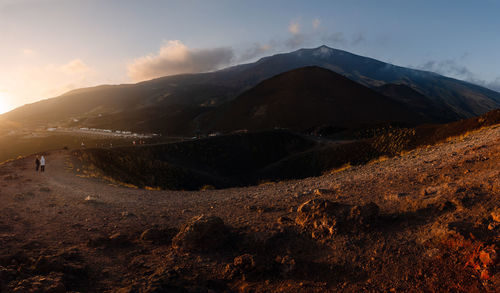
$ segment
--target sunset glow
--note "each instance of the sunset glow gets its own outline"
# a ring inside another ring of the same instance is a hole
[[[9,101],[13,100],[12,96],[9,94],[5,92],[0,92],[0,114],[2,114],[11,110],[11,107]]]
[[[500,48],[500,40],[493,38],[500,23],[496,13],[500,8],[499,1],[486,1],[480,5],[470,2],[453,5],[431,1],[405,3],[397,1],[385,1],[381,4],[371,1],[318,1],[313,5],[303,1],[210,1],[166,1],[152,0],[150,5],[144,5],[142,1],[126,0],[93,1],[79,0],[71,1],[59,0],[0,0],[0,65],[0,92],[3,90],[1,112],[30,103],[57,96],[74,89],[105,84],[133,83],[174,74],[207,72],[238,64],[252,62],[262,57],[303,48],[313,48],[325,45],[400,66],[426,70],[470,82],[500,91],[500,59],[496,57]],[[462,21],[469,15],[479,16],[470,21],[482,30],[472,33],[470,23]],[[449,25],[436,30],[436,26],[444,17]],[[421,22],[423,14],[427,22]]]

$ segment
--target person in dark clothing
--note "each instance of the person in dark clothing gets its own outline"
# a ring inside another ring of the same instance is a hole
[[[36,171],[37,172],[38,172],[40,165],[40,160],[37,154],[35,161]]]

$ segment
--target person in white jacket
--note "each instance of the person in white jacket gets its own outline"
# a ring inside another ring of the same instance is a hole
[[[41,172],[44,172],[45,170],[45,159],[43,155],[42,155],[40,159],[40,168]]]

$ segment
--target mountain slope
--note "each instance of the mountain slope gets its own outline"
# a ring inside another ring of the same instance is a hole
[[[416,124],[430,121],[425,116],[417,114],[403,104],[388,98],[374,91],[329,70],[318,67],[305,67],[281,74],[267,80],[247,91],[234,100],[218,108],[205,117],[205,130],[218,130],[227,131],[240,129],[257,130],[271,129],[275,127],[286,128],[302,131],[325,125],[329,125],[337,127],[351,127],[373,125],[391,122],[398,122]]]
[[[356,55],[343,51],[323,46],[313,49],[302,49],[294,52],[265,57],[256,62],[240,65],[209,73],[189,74],[169,76],[134,84],[111,86],[101,86],[71,91],[59,97],[24,106],[0,116],[0,119],[21,123],[28,126],[44,125],[48,124],[82,126],[102,128],[120,128],[112,122],[117,119],[132,125],[135,131],[156,131],[190,135],[197,124],[179,128],[170,125],[186,125],[186,120],[197,121],[197,117],[212,108],[231,100],[262,81],[284,72],[306,66],[318,66],[331,70],[368,87],[376,88],[390,83],[408,86],[428,98],[438,109],[442,116],[436,117],[436,121],[448,121],[475,116],[500,107],[500,94],[479,86],[433,73],[396,66],[373,59]],[[395,100],[405,101],[407,97],[393,96]]]
[[[466,82],[447,77],[434,73],[397,66],[379,61],[374,59],[356,55],[345,51],[330,48],[325,45],[314,49],[301,49],[294,52],[265,57],[255,63],[246,65],[240,68],[236,67],[228,70],[233,75],[232,80],[239,80],[243,79],[257,81],[259,76],[269,77],[293,69],[306,66],[317,66],[329,69],[345,76],[355,81],[370,87],[375,87],[390,83],[403,84],[412,87],[441,105],[455,112],[457,119],[473,117],[484,113],[490,110],[500,107],[500,93]]]
[[[18,108],[1,116],[2,120],[19,122],[24,126],[31,127],[41,125],[83,126],[90,127],[116,129],[126,129],[137,131],[172,133],[180,133],[191,132],[190,125],[195,117],[211,106],[210,99],[215,98],[223,100],[232,94],[234,90],[230,88],[207,84],[186,85],[176,89],[176,85],[167,84],[162,87],[155,87],[146,82],[132,85],[102,86],[71,91],[59,97],[45,100]]]
[[[381,157],[393,157],[420,147],[434,145],[458,136],[465,136],[476,130],[500,124],[500,110],[495,110],[481,116],[445,124],[428,124],[409,129],[390,129],[372,138],[352,141],[334,141],[282,130],[239,133],[173,143],[111,148],[94,148],[77,150],[72,153],[80,159],[81,166],[76,166],[86,175],[106,178],[143,188],[147,186],[165,189],[174,189],[197,190],[206,185],[221,188],[258,184],[263,181],[297,179],[320,175],[345,165],[361,165]]]
[[[459,115],[444,105],[433,99],[426,96],[409,86],[402,84],[385,84],[374,89],[378,92],[397,101],[404,103],[406,106],[411,108],[418,113],[427,117],[434,122],[445,122],[459,119]]]

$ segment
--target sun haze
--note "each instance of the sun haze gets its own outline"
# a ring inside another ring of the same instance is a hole
[[[0,33],[2,37],[0,49],[0,85],[9,95],[4,102],[3,111],[39,100],[54,97],[72,89],[103,84],[130,83],[172,74],[210,71],[245,62],[253,61],[260,57],[301,48],[325,45],[378,59],[390,63],[437,72],[494,89],[500,89],[500,59],[496,56],[500,49],[500,39],[490,37],[496,35],[500,22],[496,12],[500,10],[500,1],[485,1],[480,5],[467,1],[450,4],[426,0],[412,3],[396,1],[315,1],[314,5],[304,1],[200,1],[153,1],[113,0],[106,1],[88,0],[65,1],[61,0],[0,0]],[[435,25],[446,19],[447,26]]]
[[[4,92],[0,92],[0,114],[2,114],[10,110],[11,108],[10,103],[12,100],[12,98],[8,93]]]

